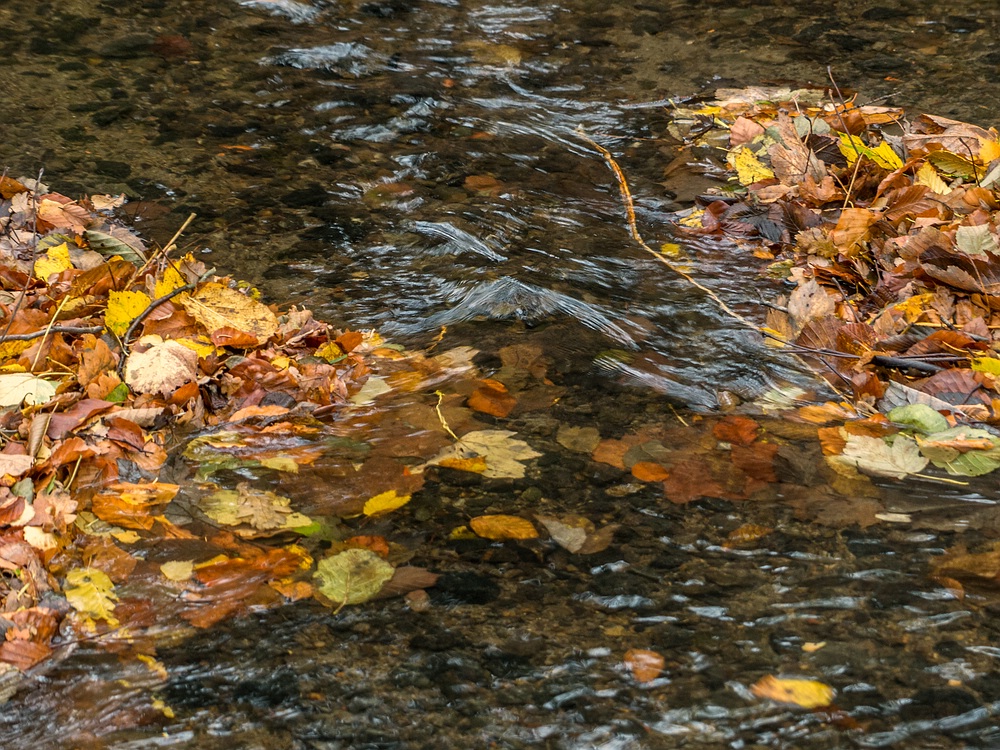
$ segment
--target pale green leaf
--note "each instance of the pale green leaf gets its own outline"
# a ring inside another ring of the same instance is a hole
[[[887,415],[890,420],[897,424],[907,425],[925,434],[930,434],[948,429],[947,419],[938,411],[924,404],[912,404],[892,409]]]
[[[317,582],[317,588],[326,598],[338,604],[358,604],[366,601],[377,595],[386,582],[392,578],[395,572],[393,566],[368,549],[349,549],[320,561],[314,576]]]

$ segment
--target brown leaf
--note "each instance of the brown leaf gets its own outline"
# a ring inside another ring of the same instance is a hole
[[[632,465],[631,472],[635,478],[645,482],[656,482],[665,480],[671,474],[665,467],[657,463],[645,461],[639,461]]]
[[[500,418],[507,417],[516,404],[516,399],[510,395],[504,384],[492,379],[484,379],[476,390],[468,398],[468,406],[474,410]]]
[[[740,415],[729,415],[722,419],[713,426],[713,435],[717,440],[735,445],[749,445],[756,440],[761,426],[754,420],[748,417]]]

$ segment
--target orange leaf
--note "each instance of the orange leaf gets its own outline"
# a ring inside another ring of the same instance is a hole
[[[652,462],[637,462],[632,467],[631,471],[634,477],[640,481],[651,482],[662,481],[668,478],[670,474],[662,465]]]
[[[485,472],[487,465],[485,457],[479,456],[469,458],[453,457],[442,458],[436,465],[440,466],[469,472],[480,473]]]
[[[538,537],[538,533],[534,526],[527,520],[516,516],[506,515],[485,515],[471,519],[469,523],[470,528],[480,537],[496,540],[511,539],[530,539]]]
[[[756,440],[760,425],[751,418],[739,415],[733,415],[722,418],[713,428],[713,434],[717,440],[735,445],[748,445]]]
[[[490,379],[484,379],[479,387],[468,397],[468,406],[474,410],[500,418],[506,417],[516,404],[516,399],[508,393],[507,387],[498,381]]]
[[[213,344],[222,347],[228,346],[234,348],[243,349],[256,348],[259,344],[258,337],[252,333],[242,331],[230,326],[223,326],[211,332],[210,337]]]
[[[665,658],[658,653],[650,650],[638,649],[630,649],[625,654],[624,661],[635,680],[641,683],[649,682],[657,678],[661,673],[665,665]]]
[[[380,536],[361,535],[348,538],[343,543],[344,548],[348,549],[353,548],[370,550],[384,559],[388,557],[390,549],[387,542],[384,537]]]
[[[363,341],[363,336],[360,332],[354,331],[347,331],[336,338],[335,342],[345,353],[349,353]]]
[[[745,523],[728,534],[724,547],[728,548],[732,548],[736,546],[753,542],[773,532],[773,528],[751,523]]]

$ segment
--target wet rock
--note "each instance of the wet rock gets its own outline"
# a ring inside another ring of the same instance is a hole
[[[499,585],[493,580],[477,573],[469,572],[443,574],[435,586],[429,592],[432,602],[436,605],[459,604],[487,604],[499,598],[501,591]]]
[[[100,159],[96,161],[95,172],[100,175],[122,179],[128,178],[131,175],[132,169],[130,165],[126,163],[117,161]]]
[[[116,59],[133,59],[150,54],[155,40],[153,36],[139,33],[123,36],[105,43],[98,51],[101,56]]]
[[[900,707],[900,716],[903,720],[910,721],[933,719],[939,719],[964,713],[977,708],[982,704],[977,698],[966,690],[955,688],[946,687],[944,688],[925,688],[917,691],[912,697],[911,702]]]

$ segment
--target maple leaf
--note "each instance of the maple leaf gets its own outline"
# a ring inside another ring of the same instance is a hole
[[[455,444],[447,448],[425,465],[447,464],[454,468],[464,469],[463,461],[481,461],[485,463],[483,470],[471,469],[490,478],[523,478],[525,474],[525,466],[520,462],[543,455],[530,447],[526,442],[510,437],[517,433],[504,430],[483,430],[467,433]]]

